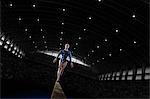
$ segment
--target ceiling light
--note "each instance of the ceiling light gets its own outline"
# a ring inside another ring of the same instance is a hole
[[[78,43],[75,44],[78,45]]]
[[[21,20],[20,16],[18,20],[21,21],[22,19]]]
[[[76,49],[74,46],[74,51]]]
[[[34,7],[32,8],[35,8],[35,4],[31,5]]]
[[[5,40],[5,36],[4,36],[0,39],[4,41]]]
[[[33,40],[33,45],[35,43]]]
[[[118,28],[117,30],[116,28],[116,32],[119,32]]]
[[[9,48],[8,51],[11,51],[11,48]]]
[[[19,53],[22,54],[21,50]]]
[[[8,5],[11,7],[14,5],[11,3]]]
[[[44,35],[43,38],[45,38]]]
[[[14,54],[17,56],[17,53]]]
[[[37,46],[34,47],[37,48]]]
[[[4,48],[7,49],[8,47],[8,45],[5,45]]]
[[[81,37],[77,38],[80,40],[81,40]]]
[[[120,50],[121,51],[122,51],[121,47]]]
[[[31,38],[31,36],[28,37]]]
[[[103,0],[98,0],[98,2],[101,2]]]
[[[63,32],[60,33],[63,34]]]
[[[105,59],[103,58],[102,58],[103,60]]]
[[[88,54],[88,58],[90,55],[91,54]]]
[[[16,48],[18,47],[14,47],[14,50],[18,49]]]
[[[97,44],[97,48],[100,48],[99,44],[98,46]]]
[[[13,49],[12,53],[14,54],[15,52]]]
[[[97,64],[98,63],[101,61],[97,60]]]
[[[93,18],[91,17],[87,18],[90,20]]]
[[[105,42],[107,42],[108,41],[105,37]]]
[[[62,38],[59,39],[62,40]]]
[[[46,43],[46,41],[43,42]]]
[[[62,45],[62,43],[59,44]]]
[[[20,55],[17,56],[20,57]]]
[[[111,52],[110,54],[109,52],[109,56],[112,56]]]
[[[63,11],[65,11],[67,10],[63,8]]]
[[[63,25],[64,25],[63,21],[62,24]]]
[[[92,50],[92,53],[94,53],[94,50]]]
[[[135,14],[133,14],[132,17],[135,18]]]
[[[8,41],[6,41],[7,44],[11,44],[10,43],[9,39]]]
[[[41,33],[43,31],[42,27],[41,29]]]
[[[44,47],[47,48],[47,46]]]
[[[134,45],[135,44],[138,42],[134,41]]]
[[[83,30],[86,31],[86,29]]]
[[[27,33],[27,28],[25,30]]]
[[[3,43],[4,42],[0,40],[0,47]]]
[[[39,22],[39,18],[37,18],[38,23]]]

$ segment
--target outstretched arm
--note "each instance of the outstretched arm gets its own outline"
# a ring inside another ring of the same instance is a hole
[[[70,62],[71,67],[73,68],[72,57],[71,51],[69,54]]]
[[[53,63],[55,63],[60,55],[61,54],[61,50],[60,50],[57,56],[53,61]]]

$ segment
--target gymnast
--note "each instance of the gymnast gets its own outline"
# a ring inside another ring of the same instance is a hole
[[[70,65],[72,69],[73,68],[72,57],[71,51],[69,51],[70,44],[69,46],[68,42],[66,45],[65,43],[65,48],[62,50],[60,50],[57,56],[53,61],[53,63],[57,63],[56,62],[60,55],[62,56],[59,61],[59,63],[57,73],[57,80],[55,81],[59,82],[60,78],[60,75],[61,77],[63,73],[65,68],[69,62]],[[68,59],[69,57],[69,61]]]

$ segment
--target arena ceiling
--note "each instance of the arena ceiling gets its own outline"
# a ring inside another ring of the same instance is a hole
[[[38,50],[42,51],[47,50],[53,50],[57,51],[64,46],[65,43],[69,43],[71,46],[70,50],[72,51],[73,55],[79,58],[93,67],[100,72],[101,71],[105,70],[109,71],[115,68],[132,68],[133,66],[137,66],[148,65],[149,49],[149,31],[148,27],[149,23],[149,0],[3,0],[1,5],[2,5],[1,13],[2,17],[2,33],[14,43],[27,55]]]

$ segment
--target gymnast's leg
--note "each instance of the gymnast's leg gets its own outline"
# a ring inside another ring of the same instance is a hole
[[[66,61],[65,63],[64,61],[61,72],[61,77],[63,74],[64,70],[66,67],[68,62]]]
[[[63,65],[64,64],[60,61],[62,60],[59,60],[59,64],[57,72],[57,80],[55,81],[59,81],[62,69]]]

